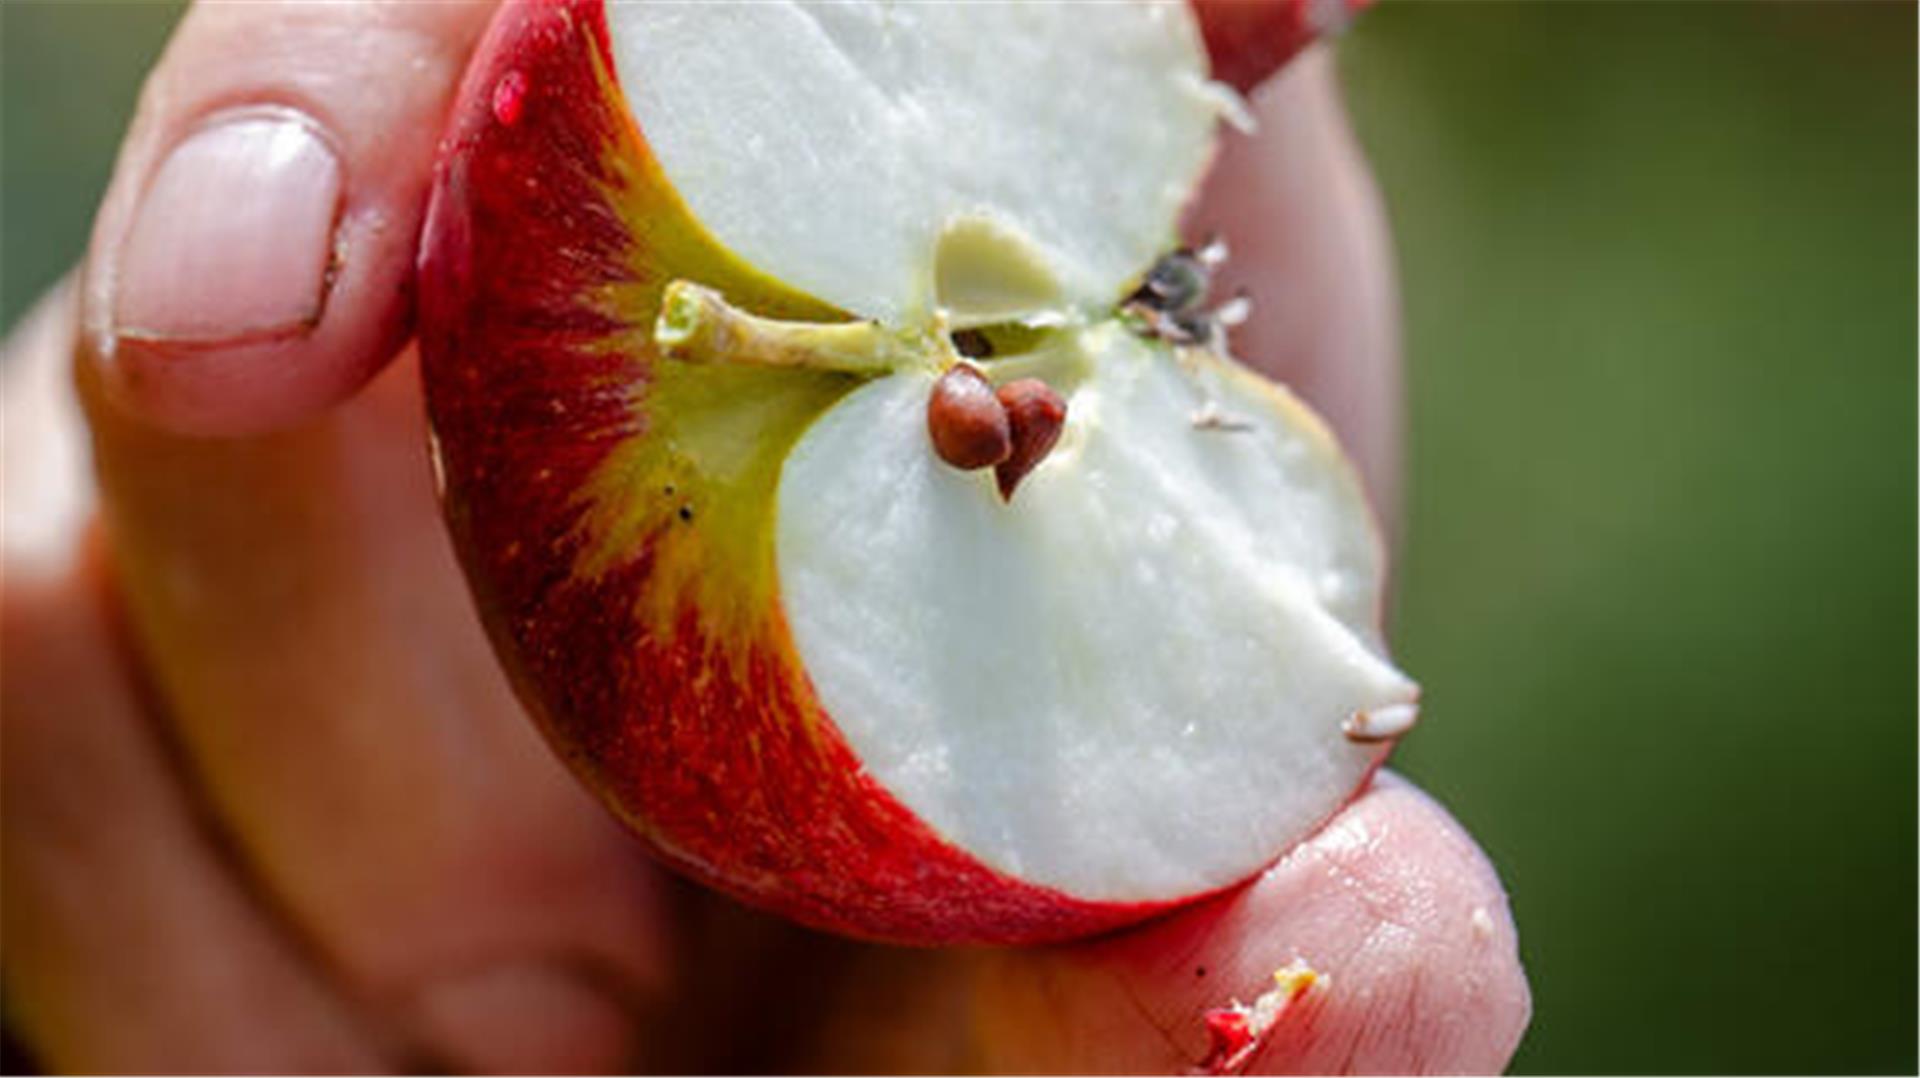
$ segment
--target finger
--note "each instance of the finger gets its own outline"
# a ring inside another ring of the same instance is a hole
[[[0,493],[0,583],[17,578],[57,577],[71,571],[87,527],[94,517],[97,499],[90,470],[83,420],[73,389],[71,362],[76,291],[70,275],[32,307],[0,348]]]
[[[1504,894],[1488,862],[1445,811],[1403,781],[1386,776],[1254,884],[1134,932],[1079,947],[995,954],[983,976],[979,1008],[984,1058],[991,1068],[1035,1072],[1171,1072],[1222,1063],[1208,1029],[1208,1012],[1255,1000],[1276,987],[1274,973],[1300,960],[1318,976],[1227,1069],[1269,1073],[1494,1073],[1505,1067],[1528,1020],[1530,999]]]
[[[81,556],[91,504],[63,344],[71,338],[70,288],[31,314],[0,360],[0,409],[4,409],[6,527],[0,535],[0,734],[6,749],[0,756],[0,934],[5,937],[8,1014],[45,1064],[59,1071],[261,1072],[367,1070],[383,1066],[383,1054],[359,1015],[331,990],[234,879],[181,787],[120,654],[98,559]]]
[[[248,870],[344,984],[457,1067],[531,1071],[620,1067],[634,1050],[632,1015],[657,992],[663,958],[650,869],[624,834],[565,773],[522,715],[481,633],[437,513],[428,465],[416,372],[408,361],[313,424],[267,438],[179,439],[130,419],[83,377],[110,535],[140,648],[188,765]]]
[[[216,435],[262,431],[298,423],[351,394],[393,355],[408,329],[414,249],[438,133],[456,80],[488,12],[485,3],[290,3],[197,4],[184,18],[145,88],[96,222],[87,262],[83,314],[103,388],[131,413],[176,431]]]
[[[227,871],[169,768],[164,748],[140,713],[137,687],[114,659],[110,628],[97,582],[88,574],[26,588],[9,580],[0,617],[0,647],[7,673],[0,695],[6,751],[0,758],[0,870],[5,879],[4,925],[8,1011],[44,1064],[62,1072],[329,1072],[385,1069],[390,1063],[350,1005],[331,990]]]
[[[1234,354],[1291,386],[1327,418],[1359,466],[1377,512],[1390,522],[1397,508],[1401,418],[1399,320],[1390,242],[1378,195],[1341,108],[1332,64],[1323,49],[1304,55],[1255,94],[1251,104],[1259,129],[1252,135],[1230,132],[1189,223],[1189,234],[1226,236],[1233,252],[1219,279],[1218,294],[1244,293],[1253,301],[1250,320],[1230,333]]]

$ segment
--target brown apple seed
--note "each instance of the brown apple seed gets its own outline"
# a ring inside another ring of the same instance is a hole
[[[936,453],[946,463],[962,470],[972,470],[996,465],[1010,457],[1014,444],[1008,413],[985,376],[971,364],[957,363],[936,381],[928,401],[927,416],[928,431]]]
[[[996,396],[1007,414],[1011,428],[1012,451],[996,468],[996,477],[1003,499],[1010,500],[1018,484],[1044,459],[1058,441],[1064,426],[1067,403],[1052,387],[1038,379],[1026,378],[1009,382],[998,389]]]

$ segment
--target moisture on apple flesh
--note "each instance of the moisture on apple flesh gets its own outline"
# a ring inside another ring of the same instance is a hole
[[[1118,309],[1165,251],[1212,153],[1221,105],[1189,10],[1169,4],[602,4],[510,2],[482,42],[442,153],[421,265],[423,370],[448,521],[487,626],[523,700],[567,761],[652,848],[682,870],[745,899],[838,932],[912,942],[1039,941],[1103,930],[1227,887],[1257,872],[1351,796],[1409,720],[1418,689],[1388,660],[1377,626],[1383,557],[1358,481],[1323,424],[1287,393],[1230,359],[1144,331]],[[1041,393],[1058,438],[1004,495],[988,454],[955,468],[929,437],[929,403],[943,373],[970,361],[1012,402]],[[990,353],[962,361],[952,340],[965,329]]]

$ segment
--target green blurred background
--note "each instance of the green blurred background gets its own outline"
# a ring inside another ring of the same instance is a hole
[[[1366,16],[1341,46],[1355,121],[1378,170],[1401,250],[1410,372],[1409,503],[1395,624],[1399,649],[1427,689],[1427,721],[1398,764],[1446,801],[1488,848],[1512,892],[1537,1012],[1514,1069],[1531,1072],[1912,1072],[1916,1065],[1915,8],[1904,4],[1389,3]],[[0,2],[0,314],[9,324],[78,252],[138,82],[179,10],[171,4]]]

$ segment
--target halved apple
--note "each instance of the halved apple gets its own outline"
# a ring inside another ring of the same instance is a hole
[[[1358,482],[1322,423],[1284,391],[1216,353],[1194,295],[1155,305],[1141,283],[1177,241],[1176,222],[1210,159],[1222,102],[1189,10],[1170,4],[616,4],[510,3],[481,45],[443,150],[421,264],[421,335],[436,466],[452,531],[484,619],[526,705],[573,768],[664,858],[715,886],[821,927],[908,942],[1038,941],[1104,930],[1253,875],[1350,796],[1411,717],[1417,688],[1387,660],[1376,623],[1383,560]],[[993,385],[1036,379],[1066,407],[1056,443],[1011,485],[947,462],[929,430],[931,394],[962,351]]]

